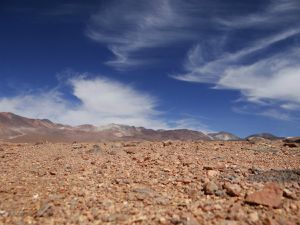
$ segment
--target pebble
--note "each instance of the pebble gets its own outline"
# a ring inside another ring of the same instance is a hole
[[[284,189],[283,190],[283,196],[290,199],[296,200],[297,199],[297,195],[288,189],[286,188]]]
[[[211,170],[207,171],[208,178],[209,176],[210,178],[218,176],[220,173],[219,171],[214,170]]]
[[[205,194],[210,195],[212,195],[216,193],[219,189],[218,185],[215,183],[211,181],[211,182],[208,183],[204,185],[204,190]]]
[[[235,197],[240,195],[242,189],[241,189],[240,185],[236,184],[226,183],[223,186],[223,187],[226,191],[226,193],[230,196]]]
[[[257,212],[253,212],[249,214],[249,220],[253,223],[257,223],[259,220],[259,216]]]

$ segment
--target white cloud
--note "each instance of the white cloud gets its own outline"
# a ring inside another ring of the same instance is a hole
[[[219,23],[226,26],[229,30],[234,32],[240,29],[247,29],[252,34],[258,31],[259,35],[246,38],[242,46],[238,49],[232,52],[224,51],[220,45],[218,54],[211,54],[210,58],[206,57],[207,51],[207,47],[200,43],[193,48],[188,52],[184,66],[186,72],[181,74],[173,75],[172,77],[179,80],[190,82],[208,83],[214,85],[214,88],[223,89],[238,90],[242,95],[242,101],[247,101],[255,104],[264,105],[263,109],[261,107],[259,112],[252,113],[279,119],[286,120],[291,116],[283,111],[299,111],[300,105],[300,90],[298,85],[300,82],[300,47],[297,41],[300,33],[300,28],[298,22],[300,18],[296,11],[300,11],[300,6],[299,1],[291,0],[273,0],[266,9],[250,15],[238,18],[237,17],[226,20],[218,20]],[[267,30],[272,30],[272,32],[261,32],[263,27]],[[269,26],[268,23],[278,24],[278,26]],[[229,41],[231,37],[224,34]]]
[[[292,48],[272,56],[258,61],[249,65],[242,65],[234,64],[233,62],[238,63],[241,59],[236,55],[244,55],[238,52],[234,56],[230,55],[227,58],[224,56],[219,60],[207,63],[201,63],[190,62],[189,67],[192,71],[187,74],[176,76],[177,79],[192,82],[214,83],[218,89],[231,89],[240,91],[246,100],[255,103],[259,103],[266,102],[270,100],[281,105],[282,108],[290,110],[295,109],[299,109],[300,103],[300,91],[299,87],[300,79],[300,47],[296,48]],[[199,53],[197,47],[191,54]],[[188,56],[189,59],[198,58],[194,56]],[[234,57],[235,61],[231,61]]]
[[[293,29],[284,31],[268,37],[258,40],[250,46],[243,48],[236,52],[232,53],[223,52],[217,59],[210,61],[206,62],[203,56],[204,53],[201,45],[197,45],[189,51],[187,55],[187,59],[185,64],[185,68],[188,72],[183,74],[175,75],[174,74],[173,78],[184,81],[196,82],[211,83],[216,83],[218,79],[224,75],[225,70],[231,67],[236,67],[243,59],[243,58],[269,47],[270,46],[300,33],[300,29]]]
[[[294,15],[300,14],[300,4],[298,0],[271,0],[269,5],[268,5],[261,10],[258,10],[257,12],[247,15],[240,16],[228,19],[223,18],[218,20],[219,23],[229,28],[247,28],[255,26],[257,28],[262,28],[267,30],[274,29],[274,26],[281,27],[281,26],[286,28],[298,24],[298,17]]]
[[[292,119],[291,118],[289,114],[275,109],[269,109],[264,111],[263,111],[259,113],[259,115],[268,117],[278,120],[288,121]]]
[[[132,86],[110,79],[104,77],[88,78],[86,74],[80,75],[75,73],[75,77],[69,79],[61,85],[63,87],[46,90],[33,91],[10,97],[0,97],[0,112],[10,112],[30,118],[49,119],[54,122],[70,125],[92,124],[98,126],[107,125],[111,123],[145,127],[155,129],[191,129],[205,131],[210,131],[208,126],[190,115],[184,115],[180,116],[176,119],[170,119],[162,112],[157,110],[158,106],[158,98],[138,90]],[[61,88],[65,88],[65,84],[69,85],[71,89],[70,93],[60,92]],[[69,71],[68,76],[72,75]]]
[[[291,121],[299,119],[295,117],[290,113],[286,111],[279,108],[267,108],[267,109],[263,107],[255,107],[248,105],[242,105],[244,106],[234,107],[232,109],[233,111],[240,114],[253,115],[266,117],[277,120],[286,121],[284,122]]]
[[[190,116],[185,116],[187,117],[174,121],[173,120],[172,127],[174,129],[184,129],[197,130],[206,133],[211,133],[213,132],[209,127],[207,124],[205,124],[198,119],[194,118]]]
[[[118,69],[122,69],[143,64],[150,61],[152,59],[142,60],[138,52],[152,48],[172,45],[179,42],[195,40],[199,37],[193,16],[194,12],[199,6],[193,3],[187,3],[181,0],[156,0],[150,1],[142,0],[138,1],[132,0],[124,0],[117,3],[113,1],[103,9],[100,9],[99,12],[92,15],[86,33],[88,37],[96,41],[107,45],[110,50],[114,54],[115,58],[107,63],[112,66]],[[201,26],[200,21],[197,26]]]
[[[162,120],[157,117],[159,113],[156,109],[157,103],[155,98],[142,92],[138,91],[131,86],[105,78],[101,77],[90,79],[82,77],[77,77],[68,81],[72,88],[72,93],[73,97],[77,98],[79,102],[75,103],[64,97],[62,93],[55,89],[48,91],[34,93],[24,94],[12,97],[0,98],[0,111],[7,111],[32,118],[46,118],[57,122],[74,125],[87,124],[104,125],[110,123],[115,123],[156,128],[166,128],[167,124]]]

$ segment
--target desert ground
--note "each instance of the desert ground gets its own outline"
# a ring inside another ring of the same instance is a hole
[[[146,142],[66,143],[10,143],[4,142],[0,143],[0,224],[183,224],[187,225],[208,224],[222,224],[226,225],[245,224],[300,224],[300,146],[285,146],[282,141],[261,140],[257,142],[241,141],[186,141]]]

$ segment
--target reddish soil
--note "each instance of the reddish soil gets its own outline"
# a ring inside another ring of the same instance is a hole
[[[9,143],[0,143],[0,224],[183,224],[187,225],[206,224],[300,224],[300,148],[286,146],[280,141],[250,143],[245,141],[233,142],[202,141],[196,142],[173,142],[78,143],[74,144],[58,143],[15,144]]]

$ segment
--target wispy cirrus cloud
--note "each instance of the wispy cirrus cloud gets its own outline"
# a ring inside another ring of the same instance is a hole
[[[218,23],[225,26],[223,30],[230,31],[231,35],[224,33],[224,36],[227,40],[227,44],[239,38],[239,42],[244,44],[232,50],[225,50],[224,46],[219,46],[220,50],[217,54],[206,57],[206,51],[207,47],[200,43],[190,50],[187,55],[185,65],[185,73],[174,75],[172,77],[179,80],[190,82],[208,83],[219,89],[238,90],[242,95],[242,101],[260,105],[260,111],[251,113],[286,120],[291,117],[291,113],[286,111],[295,111],[299,110],[300,102],[300,94],[299,89],[296,84],[300,81],[300,46],[298,41],[300,37],[300,27],[299,22],[300,16],[300,6],[299,1],[291,0],[280,0],[278,1],[273,1],[262,10],[258,10],[258,12],[240,17],[233,17],[225,20],[217,19]],[[249,37],[247,36],[242,39],[238,36],[239,32],[248,33]],[[253,35],[256,31],[258,35]]]
[[[234,29],[243,28],[250,28],[255,26],[257,28],[263,28],[268,30],[270,29],[274,29],[274,26],[284,28],[290,27],[294,26],[298,24],[298,19],[294,16],[300,13],[300,2],[297,0],[272,0],[262,8],[256,11],[256,13],[252,13],[247,15],[230,18],[218,18],[218,22],[225,26],[229,28],[236,28]]]
[[[107,6],[91,16],[86,33],[88,37],[98,42],[106,45],[114,55],[114,58],[106,63],[118,69],[123,69],[148,63],[152,59],[146,56],[145,51],[142,55],[141,51],[148,50],[161,47],[172,46],[177,43],[184,42],[189,42],[198,40],[201,34],[198,30],[209,23],[208,17],[204,15],[205,9],[195,1],[169,0],[138,1],[131,0],[113,1]]]

